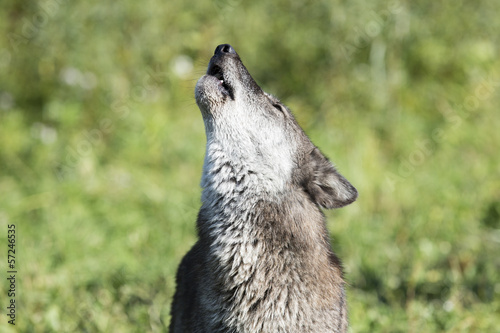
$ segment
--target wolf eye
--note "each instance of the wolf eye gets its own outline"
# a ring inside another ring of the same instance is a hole
[[[273,106],[278,110],[284,115],[286,115],[286,113],[283,106],[282,105],[277,103],[273,103]]]

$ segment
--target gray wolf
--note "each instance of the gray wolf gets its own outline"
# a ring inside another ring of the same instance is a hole
[[[177,287],[172,306],[170,332],[231,332],[236,333],[275,332],[347,332],[347,313],[344,283],[340,261],[332,251],[324,216],[320,207],[329,209],[342,207],[353,202],[357,197],[357,191],[308,138],[296,121],[289,109],[275,97],[263,91],[253,79],[235,51],[230,45],[224,44],[217,47],[204,76],[196,83],[195,96],[204,120],[207,142],[202,178],[202,205],[197,219],[198,241],[182,260],[177,275]]]

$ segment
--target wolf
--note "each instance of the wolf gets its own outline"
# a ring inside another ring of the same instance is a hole
[[[340,260],[332,251],[322,207],[327,209],[338,208],[356,201],[357,191],[310,140],[295,120],[290,110],[275,97],[263,91],[251,76],[232,46],[225,44],[217,46],[206,73],[196,84],[195,97],[204,121],[206,133],[206,149],[201,183],[202,189],[202,204],[197,221],[198,241],[184,257],[179,267],[176,280],[177,286],[171,310],[170,333],[228,332],[232,333],[281,332],[346,332],[348,324],[344,281]]]

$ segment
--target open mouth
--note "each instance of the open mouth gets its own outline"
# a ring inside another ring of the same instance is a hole
[[[219,88],[221,92],[225,95],[229,96],[230,98],[234,100],[233,88],[230,86],[224,78],[222,68],[216,65],[214,65],[209,68],[207,74],[215,77],[215,78],[219,80]]]

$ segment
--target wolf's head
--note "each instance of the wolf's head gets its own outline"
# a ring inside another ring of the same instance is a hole
[[[230,45],[224,44],[217,47],[208,67],[206,75],[200,78],[196,86],[195,93],[197,103],[202,113],[205,125],[207,138],[207,148],[202,187],[212,187],[222,194],[229,192],[241,191],[251,187],[270,194],[281,194],[290,189],[299,189],[305,191],[315,203],[326,208],[338,208],[353,202],[357,196],[357,191],[343,176],[339,174],[331,163],[308,138],[297,123],[289,109],[273,96],[264,92],[253,79],[235,51]]]

